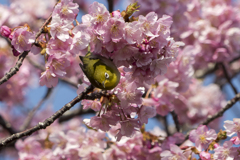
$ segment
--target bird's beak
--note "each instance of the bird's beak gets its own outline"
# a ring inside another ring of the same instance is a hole
[[[105,88],[105,80],[102,82],[102,86]]]

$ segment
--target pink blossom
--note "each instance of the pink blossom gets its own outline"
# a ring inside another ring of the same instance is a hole
[[[151,118],[155,116],[156,115],[156,111],[155,108],[154,108],[150,106],[143,106],[145,105],[141,106],[140,111],[138,114],[138,117],[141,123],[143,123],[147,124],[148,122],[148,118]]]
[[[158,23],[156,23],[158,18],[158,16],[155,12],[152,12],[148,13],[145,17],[141,15],[139,17],[139,23],[141,23],[143,29],[143,33],[148,36],[151,37],[159,36],[158,35]]]
[[[231,141],[225,141],[223,145],[224,146],[220,146],[214,149],[215,153],[214,152],[213,157],[214,159],[223,160],[227,160],[225,159],[229,160],[233,160],[233,156],[231,152],[232,146],[233,145]]]
[[[93,25],[102,25],[107,21],[110,16],[109,12],[104,5],[97,2],[92,3],[89,7],[89,13],[92,17],[91,22]]]
[[[65,69],[70,66],[70,63],[67,58],[63,55],[56,54],[54,55],[49,56],[48,61],[46,64],[46,66],[48,66],[50,68],[54,75],[61,77],[64,77],[62,76],[66,75],[66,73]]]
[[[46,52],[48,55],[63,54],[67,54],[69,50],[72,43],[72,39],[71,38],[67,39],[64,43],[62,40],[56,38],[56,39],[51,38],[48,42],[47,45]]]
[[[203,125],[200,125],[196,130],[192,130],[189,135],[189,140],[193,142],[194,144],[195,142],[196,148],[200,151],[202,151],[202,149],[206,149],[211,142],[217,138],[217,136],[216,132],[212,129],[208,130],[207,126]]]
[[[95,111],[100,111],[101,107],[102,106],[100,102],[96,99],[97,100],[82,100],[81,103],[83,105],[83,109],[87,109],[90,108],[94,110]]]
[[[55,38],[55,37],[65,42],[68,38],[69,40],[69,32],[68,32],[72,27],[71,23],[65,22],[64,23],[58,14],[56,15],[52,18],[51,24],[47,26],[51,27],[50,32],[51,36]]]
[[[20,28],[16,29],[13,33],[12,41],[11,43],[16,50],[17,52],[22,53],[22,52],[30,50],[31,48],[32,43],[34,43],[35,39],[35,35],[31,32],[29,32],[27,27],[23,27],[25,28]]]
[[[91,118],[90,123],[89,125],[94,128],[98,129],[102,129],[101,130],[106,132],[107,131],[110,129],[110,125],[116,125],[117,121],[119,120],[117,119],[109,116],[104,114],[105,115],[101,115],[101,117],[95,116]]]
[[[80,50],[86,49],[89,44],[90,40],[90,35],[85,32],[82,32],[81,29],[81,25],[79,25],[75,27],[72,32],[74,33],[73,41],[71,46],[70,49],[70,53],[72,53],[74,55],[78,54]],[[85,26],[84,28],[86,29]]]
[[[184,150],[181,150],[178,146],[171,144],[170,145],[170,151],[164,150],[166,151],[164,151],[159,155],[161,155],[161,159],[164,160],[174,159],[183,160],[187,160],[187,157],[184,156],[183,151]]]
[[[203,151],[200,153],[200,158],[203,160],[211,160],[211,154],[207,152]]]
[[[138,127],[139,129],[140,125],[138,121],[139,120],[133,119],[126,119],[128,120],[120,121],[121,127],[120,131],[119,132],[116,137],[117,137],[118,141],[120,140],[122,136],[124,136],[131,137],[133,134],[137,129]]]
[[[237,133],[237,136],[240,137],[240,119],[236,118],[234,118],[233,121],[228,120],[224,121],[224,128],[226,129],[227,133],[228,136],[232,136],[233,134]]]
[[[110,41],[111,40],[116,43],[120,41],[121,40],[123,36],[125,23],[122,17],[118,18],[113,17],[109,19],[108,20],[99,31],[103,39],[103,42],[106,43]]]
[[[128,83],[127,86],[124,87],[124,91],[121,92],[117,94],[117,96],[120,101],[121,105],[123,108],[128,106],[129,103],[141,104],[142,103],[142,99],[141,96],[143,93],[144,89],[142,88],[136,88],[136,85],[133,81],[132,83]]]
[[[47,71],[42,72],[39,82],[41,86],[45,85],[50,88],[53,87],[55,87],[56,86],[58,82],[58,78],[57,77],[53,72],[52,68],[47,67],[46,70]]]
[[[77,3],[73,3],[72,0],[61,0],[60,3],[58,3],[55,7],[53,14],[54,17],[57,14],[59,14],[61,18],[67,21],[72,22],[75,18],[79,11],[78,8],[79,7]]]
[[[125,24],[124,33],[124,39],[130,44],[141,43],[143,39],[142,31],[140,27],[142,25],[137,21],[133,21],[135,22],[127,23]]]
[[[20,152],[24,152],[30,154],[37,154],[43,150],[40,143],[37,141],[36,137],[28,137],[28,138],[23,141],[22,139],[21,141],[21,139],[16,142],[16,147]]]
[[[240,138],[236,136],[234,138],[233,136],[230,140],[233,144],[238,145],[240,144]]]

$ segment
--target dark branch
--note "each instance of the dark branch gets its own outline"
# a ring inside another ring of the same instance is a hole
[[[108,6],[110,14],[112,11],[113,13],[113,8],[114,0],[106,0],[108,1]]]
[[[26,60],[27,58],[28,62],[36,68],[42,70],[40,71],[45,71],[45,67],[39,64],[27,57]],[[77,83],[73,82],[67,78],[66,78],[62,77],[64,78],[59,78],[62,82],[66,83],[76,88],[77,88]]]
[[[5,74],[4,77],[2,77],[0,81],[0,85],[7,81],[8,80],[14,75],[18,72],[23,62],[23,61],[30,51],[24,51],[19,57],[19,58],[14,67],[10,69],[10,71]],[[45,26],[51,21],[51,14],[48,19],[47,19],[39,30],[40,31],[36,34],[35,41],[36,43],[37,38],[40,36],[43,31]]]
[[[44,96],[39,102],[28,114],[28,115],[23,124],[20,128],[19,130],[22,131],[26,129],[27,129],[30,124],[32,119],[36,112],[48,98],[51,94],[52,92],[52,88],[48,88],[48,89],[45,95]]]
[[[237,102],[240,100],[240,93],[236,94],[234,98],[227,102],[227,105],[219,111],[219,112],[212,116],[210,116],[201,124],[203,125],[207,125],[214,120],[220,117],[224,114],[224,112],[230,108]],[[185,139],[186,141],[189,137],[189,131],[185,137]]]
[[[90,113],[96,113],[96,112],[90,109],[88,110],[83,110],[81,106],[79,107],[81,108],[67,112],[62,116],[60,117],[58,121],[60,122],[58,123],[61,123],[65,121],[69,120],[74,117]],[[90,95],[86,95],[86,98],[84,99],[92,100],[101,98],[103,96],[108,96],[110,95],[104,92],[106,91],[103,91],[99,92],[91,93]]]
[[[12,127],[10,123],[4,120],[4,119],[0,114],[0,125],[5,129],[11,134],[17,133],[16,132]]]
[[[24,51],[19,57],[19,58],[14,67],[10,69],[10,71],[5,74],[4,77],[3,76],[0,80],[0,85],[7,81],[8,80],[14,75],[18,72],[23,62],[23,61],[27,55],[28,55],[29,51]]]
[[[57,119],[64,114],[67,110],[71,109],[74,105],[83,99],[85,99],[87,94],[92,91],[93,91],[93,87],[91,84],[85,91],[80,94],[71,101],[65,105],[59,110],[50,117],[48,118],[43,122],[39,122],[38,125],[35,126],[25,131],[18,133],[14,134],[0,142],[0,149],[2,148],[8,144],[14,141],[23,137],[28,136],[37,131],[41,129],[44,129],[49,126]]]
[[[229,83],[235,94],[239,93],[237,91],[237,90],[231,81],[231,79],[227,72],[225,65],[223,63],[219,64],[221,65],[226,79],[228,83]]]
[[[177,132],[180,132],[180,124],[179,123],[177,114],[173,111],[172,110],[171,114],[175,123],[175,125]]]

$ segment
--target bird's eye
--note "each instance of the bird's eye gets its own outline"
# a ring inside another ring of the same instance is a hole
[[[109,74],[105,72],[105,78],[108,79],[109,78]]]

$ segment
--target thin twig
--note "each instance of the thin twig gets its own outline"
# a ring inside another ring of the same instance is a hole
[[[25,59],[29,60],[27,61],[36,68],[42,70],[40,71],[45,71],[45,67],[39,64],[32,60],[28,57]],[[74,82],[73,82],[69,79],[64,77],[62,78],[58,78],[63,82],[69,84],[74,87],[77,88],[78,84]]]
[[[227,72],[225,65],[222,63],[221,64],[222,68],[226,79],[230,85],[236,95],[238,92],[237,90],[231,81],[231,79]]]
[[[20,129],[18,130],[23,131],[28,128],[29,124],[30,126],[31,121],[37,110],[39,110],[39,109],[42,105],[48,98],[51,94],[52,92],[52,88],[48,88],[48,89],[45,95],[44,96],[39,102],[28,114],[28,115],[23,124],[20,128]]]
[[[17,133],[16,132],[12,127],[10,123],[4,120],[4,119],[0,114],[0,125],[5,129],[11,134]]]
[[[172,116],[175,123],[175,125],[177,132],[180,132],[180,125],[178,119],[178,115],[173,111],[171,112],[170,112]]]
[[[110,13],[113,12],[114,0],[107,0],[108,2],[108,8]]]
[[[93,91],[93,87],[91,84],[85,91],[80,94],[71,101],[65,105],[59,110],[53,114],[53,115],[48,118],[43,122],[39,122],[38,125],[35,126],[25,131],[14,134],[0,142],[0,149],[7,145],[8,144],[14,141],[23,137],[28,136],[37,131],[41,129],[44,129],[49,126],[57,119],[64,114],[67,110],[71,109],[74,105],[83,99],[85,99],[86,95],[90,92]]]
[[[2,84],[11,78],[11,77],[17,73],[22,65],[23,61],[30,51],[24,51],[19,57],[19,58],[14,67],[9,70],[10,71],[6,73],[0,80],[0,85]],[[44,27],[51,21],[51,14],[48,19],[47,19],[39,30],[40,31],[36,34],[35,41],[36,43],[37,38],[40,36],[43,31]]]
[[[58,119],[58,122],[61,123],[70,119],[76,116],[78,116],[90,113],[96,113],[96,112],[90,109],[88,110],[83,110],[81,105],[78,109],[66,112],[65,114]],[[104,92],[106,91],[102,91],[100,92],[96,92],[89,94],[91,95],[86,95],[86,98],[84,99],[92,100],[102,98],[100,97],[104,96],[106,97],[110,95],[107,93]]]
[[[85,110],[84,111],[80,105],[80,108],[67,112],[57,120],[59,121],[57,122],[61,123],[69,120],[77,116],[80,116],[85,114],[96,113],[95,111],[91,109]]]
[[[219,112],[212,116],[208,116],[208,118],[201,124],[203,125],[207,125],[214,120],[222,116],[224,113],[226,111],[230,108],[237,102],[240,100],[240,93],[239,93],[237,94],[236,94],[234,98],[228,101],[225,107],[220,110]],[[189,137],[190,130],[185,137],[185,142]]]

